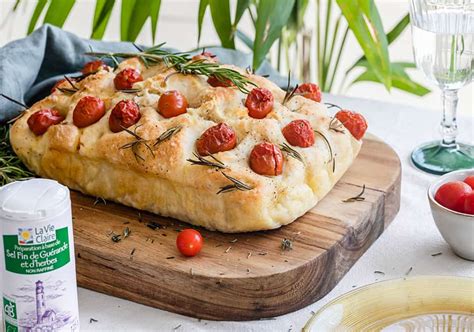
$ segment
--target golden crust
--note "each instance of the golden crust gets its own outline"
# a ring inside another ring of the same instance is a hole
[[[121,63],[117,71],[127,67],[140,69],[145,80],[133,86],[142,90],[136,95],[116,91],[113,84],[114,72],[103,70],[77,83],[79,91],[70,96],[58,91],[37,103],[13,125],[10,137],[14,150],[29,168],[40,176],[51,178],[84,193],[115,201],[137,208],[172,217],[214,230],[225,232],[244,232],[277,228],[293,221],[310,209],[325,196],[352,163],[360,149],[361,143],[353,138],[346,130],[342,133],[329,130],[330,117],[323,105],[296,95],[285,106],[281,104],[285,93],[273,83],[262,77],[245,74],[251,81],[272,91],[275,98],[274,110],[263,120],[250,118],[242,101],[246,96],[238,90],[231,88],[212,88],[204,77],[178,74],[162,65],[145,68],[138,59],[130,59]],[[280,130],[291,121],[304,118],[329,140],[337,161],[336,169],[333,173],[328,146],[318,134],[314,146],[307,148],[294,148],[303,156],[304,164],[286,155],[282,176],[267,177],[256,174],[248,167],[248,157],[253,146],[263,140],[279,144],[286,142]],[[195,142],[203,131],[219,122],[225,122],[235,130],[239,141],[235,149],[214,155],[228,167],[223,172],[253,187],[252,190],[216,194],[219,188],[230,183],[219,170],[191,164],[187,159],[194,159]],[[111,108],[122,99],[133,99],[140,105],[142,116],[137,125],[129,128],[149,142],[152,152],[142,144],[137,147],[138,159],[131,150],[122,147],[134,139],[128,132],[113,133],[109,130],[108,121]],[[86,95],[98,96],[104,100],[107,111],[105,116],[93,125],[80,129],[72,124],[72,111],[79,100]],[[186,96],[190,106],[187,113],[170,119],[163,118],[155,109],[160,94],[168,90],[178,90]],[[66,117],[63,123],[50,127],[44,135],[36,136],[28,129],[27,120],[31,114],[44,107],[54,107]],[[181,130],[169,139],[154,147],[153,143],[164,131],[180,125]],[[241,69],[229,66],[244,73]]]

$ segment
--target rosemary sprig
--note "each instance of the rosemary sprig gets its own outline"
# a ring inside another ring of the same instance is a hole
[[[13,150],[10,144],[9,135],[9,126],[3,124],[0,128],[0,186],[4,185],[17,180],[24,180],[30,178],[35,175],[27,169],[22,162],[16,155]]]
[[[138,88],[137,88],[135,89],[124,89],[118,91],[125,93],[134,94],[135,94],[143,90]]]
[[[180,126],[176,126],[168,129],[159,136],[156,140],[153,146],[154,147],[155,147],[164,141],[168,140],[169,139],[180,131],[183,128]]]
[[[197,160],[191,159],[187,159],[187,161],[194,165],[198,165],[211,167],[215,167],[220,169],[224,169],[226,168],[225,164],[216,158],[211,154],[209,157],[214,160],[210,160],[204,158],[204,157],[194,152],[193,154]]]
[[[284,152],[288,154],[288,156],[289,156],[298,160],[304,164],[304,161],[300,153],[285,143],[281,144],[280,145],[280,149]]]
[[[290,87],[291,82],[290,80],[291,72],[289,72],[288,77],[286,92],[284,98],[282,102],[282,105],[284,105],[290,101],[294,96],[298,88],[298,83],[292,90]]]
[[[77,91],[80,89],[73,83],[73,82],[70,78],[65,75],[64,76],[64,77],[69,84],[70,84],[71,88]]]
[[[163,62],[168,68],[173,68],[178,72],[185,75],[203,75],[208,77],[213,76],[221,81],[225,81],[229,80],[234,85],[241,91],[245,93],[249,92],[246,85],[256,85],[238,71],[228,68],[223,67],[219,64],[206,62],[205,60],[192,60],[190,54],[186,53],[172,53],[161,48],[166,43],[162,43],[146,50],[133,53],[119,53],[97,52],[89,52],[85,55],[110,58],[118,64],[117,58],[129,58],[138,57],[144,62],[145,66],[155,65]]]
[[[343,110],[341,109],[343,108],[338,105],[331,103],[325,102],[324,104],[329,108],[336,108],[340,110]]]
[[[363,197],[366,188],[365,183],[362,188],[362,191],[357,195],[353,197],[347,198],[349,199],[342,200],[342,202],[347,203],[352,202],[363,201],[366,199]]]
[[[338,133],[345,133],[344,128],[344,127],[343,123],[339,121],[336,117],[333,117],[330,122],[329,125],[329,130],[332,130]]]
[[[314,132],[322,137],[326,144],[327,145],[330,156],[330,158],[328,161],[328,162],[332,162],[332,171],[334,174],[336,167],[336,159],[333,153],[333,150],[331,145],[327,137],[321,132],[317,130],[314,130]]]
[[[139,158],[142,162],[146,160],[139,154],[139,149],[140,145],[144,145],[152,155],[154,158],[154,153],[152,149],[147,142],[148,141],[144,139],[136,133],[137,129],[142,125],[139,125],[135,127],[133,131],[123,127],[124,132],[125,131],[134,137],[134,140],[121,146],[120,149],[126,149],[130,148],[132,151],[138,163]]]
[[[221,187],[219,191],[216,194],[226,193],[235,191],[237,190],[242,191],[246,191],[254,189],[253,187],[242,182],[228,175],[223,172],[221,172],[231,183],[231,184]]]
[[[29,108],[27,105],[8,96],[2,93],[0,93],[0,96],[6,99],[11,102],[16,104],[24,108],[17,116],[7,121],[7,124],[9,124],[13,123],[24,115],[26,110],[30,109]]]

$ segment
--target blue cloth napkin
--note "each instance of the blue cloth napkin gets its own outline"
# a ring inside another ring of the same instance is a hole
[[[0,49],[0,92],[29,106],[48,95],[52,85],[64,75],[74,74],[78,72],[86,62],[93,60],[93,57],[83,55],[91,49],[101,52],[135,52],[136,48],[130,42],[106,42],[94,40],[83,39],[73,34],[50,25],[44,25],[25,38],[11,42]],[[216,54],[222,63],[233,64],[244,68],[252,64],[252,55],[235,50],[219,48],[208,48],[212,53]],[[7,121],[17,115],[23,108],[5,99],[0,96],[0,123]],[[286,87],[288,79],[279,75],[266,61],[256,73],[271,75],[268,77],[281,87]]]

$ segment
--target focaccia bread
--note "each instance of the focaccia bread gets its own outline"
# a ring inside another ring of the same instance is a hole
[[[222,65],[239,73],[247,80],[246,88],[211,86],[207,76],[177,73],[174,66],[163,63],[146,64],[138,58],[127,58],[114,69],[100,65],[92,74],[84,75],[72,83],[62,82],[51,95],[33,105],[11,128],[10,137],[14,150],[28,168],[40,176],[57,180],[72,189],[139,209],[174,218],[213,230],[225,232],[244,232],[273,229],[292,222],[309,210],[328,193],[349,167],[359,152],[361,144],[340,121],[328,115],[325,105],[312,100],[297,92],[291,96],[267,79],[232,66]],[[196,153],[196,143],[205,131],[223,122],[235,132],[236,144],[228,150],[208,155]],[[275,164],[275,174],[258,174],[249,164],[253,148],[263,142],[271,143],[283,156],[282,160],[269,160]],[[112,131],[109,118],[113,108],[122,100],[131,100],[139,106],[139,120],[135,124]],[[293,120],[306,120],[315,132],[312,145],[307,147],[292,146],[281,131]],[[99,97],[103,102],[106,111],[95,123],[78,125],[79,121],[74,114],[78,102],[85,96]],[[247,92],[257,88],[269,90],[274,98],[272,110],[262,118],[251,117],[246,106]],[[174,90],[178,91],[188,102],[183,114],[165,118],[158,105],[161,94]],[[116,74],[127,68],[134,68],[144,79],[133,84],[133,90],[117,90]],[[53,120],[42,130],[40,118],[35,125],[32,115],[44,109],[58,112],[59,119]]]

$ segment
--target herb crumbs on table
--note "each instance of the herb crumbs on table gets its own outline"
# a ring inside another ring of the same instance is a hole
[[[225,251],[225,253],[228,253],[232,248],[232,246],[229,246]]]
[[[219,247],[223,246],[223,244],[218,244],[214,247]]]
[[[293,244],[292,240],[285,238],[284,238],[281,243],[281,247],[280,245],[282,251],[289,251],[293,249]]]
[[[138,213],[138,220],[140,223],[143,222],[142,214],[139,212]]]
[[[190,268],[190,275],[193,276],[194,274],[193,268]]]
[[[179,329],[179,328],[183,325],[181,324],[180,324],[176,326],[172,329],[175,330]]]
[[[248,268],[246,269],[247,273],[250,273],[250,269]]]
[[[90,324],[98,322],[98,320],[93,318],[90,318],[89,322]]]
[[[130,254],[130,256],[133,256],[136,250],[136,248],[133,248]]]
[[[172,256],[168,256],[168,257],[165,258],[167,259],[173,259],[176,257]]]
[[[145,225],[149,228],[153,230],[160,229],[161,227],[158,223],[154,222],[149,222]]]
[[[410,267],[406,273],[405,275],[407,276],[412,272],[413,268],[414,267]]]
[[[105,205],[107,205],[107,201],[104,198],[100,197],[96,197],[94,202],[93,205],[94,206],[99,205],[97,204],[101,203]]]
[[[123,239],[124,239],[130,236],[131,232],[130,228],[128,227],[126,227],[123,231]]]
[[[123,223],[123,225],[127,225],[131,223],[128,221],[127,221]]]
[[[249,259],[251,257],[252,253],[250,252],[248,252],[247,259]]]
[[[239,240],[236,238],[232,240],[228,243],[235,243]]]
[[[114,234],[111,236],[111,240],[116,243],[121,241],[122,239],[122,235],[118,234]]]
[[[260,252],[258,255],[264,256],[267,255],[267,252]]]
[[[386,274],[382,271],[380,271],[376,270],[375,272],[374,270],[374,274],[379,274],[384,275]]]
[[[365,199],[365,197],[363,197],[364,192],[365,194],[366,185],[364,184],[360,193],[357,195],[353,197],[347,198],[349,199],[342,200],[342,202],[347,203],[360,201],[364,201]]]
[[[438,252],[438,253],[431,254],[432,257],[434,257],[442,255],[442,252]]]

